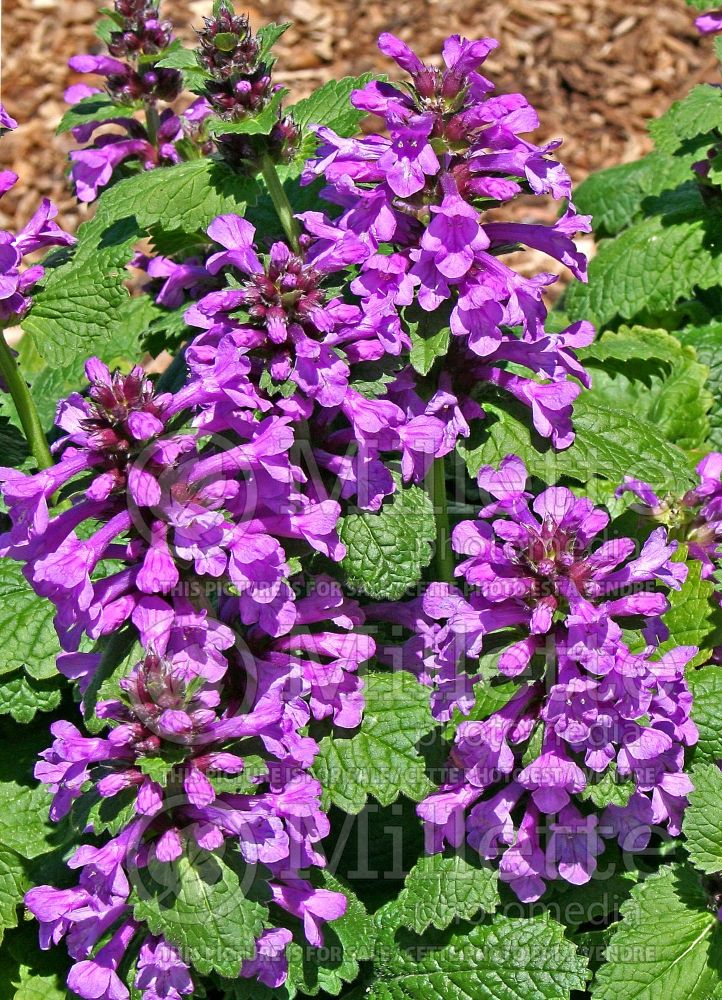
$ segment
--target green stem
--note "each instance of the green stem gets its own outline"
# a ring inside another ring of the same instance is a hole
[[[454,579],[454,561],[450,543],[450,527],[447,503],[445,469],[444,458],[436,458],[427,478],[427,491],[433,505],[436,524],[436,541],[434,563],[436,582],[452,583]]]
[[[275,164],[268,153],[264,153],[261,162],[261,171],[275,209],[292,249],[298,254],[299,246],[300,226],[294,216],[293,211],[277,172]]]
[[[0,328],[0,373],[12,397],[30,449],[40,469],[48,468],[54,464],[35,404],[11,350],[6,341],[2,330]]]
[[[157,107],[154,102],[148,102],[145,107],[146,123],[146,128],[151,145],[156,146],[157,142],[160,120]]]

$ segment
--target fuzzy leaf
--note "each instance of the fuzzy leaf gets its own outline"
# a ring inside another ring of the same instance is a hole
[[[135,886],[135,918],[146,921],[153,934],[163,934],[167,939],[181,948],[183,953],[202,974],[214,971],[231,978],[238,975],[242,959],[254,956],[255,939],[263,930],[265,907],[245,896],[236,872],[221,856],[198,850],[192,857],[186,852],[170,864],[151,861],[144,873],[144,884]]]
[[[108,95],[102,93],[90,95],[84,98],[65,112],[56,130],[56,134],[63,134],[78,125],[83,125],[92,121],[106,121],[113,118],[132,118],[134,112],[141,105],[135,104],[125,104],[113,101]]]
[[[693,694],[692,717],[698,729],[699,738],[694,750],[694,761],[713,762],[722,758],[722,727],[719,722],[722,717],[722,666],[710,665],[698,670],[688,670],[686,676]]]
[[[473,478],[483,464],[497,465],[508,454],[518,454],[525,462],[530,473],[550,483],[565,475],[585,484],[596,476],[618,486],[627,474],[647,482],[658,492],[681,495],[694,484],[684,452],[662,439],[656,427],[635,415],[596,403],[584,392],[574,405],[575,443],[565,451],[555,451],[531,429],[528,411],[514,403],[483,402],[487,416],[469,440],[460,442],[457,448]]]
[[[708,874],[722,872],[722,773],[716,764],[699,764],[692,769],[691,778],[695,789],[689,794],[689,804],[684,814],[683,830],[686,840],[685,846],[695,867]]]
[[[374,73],[367,73],[357,77],[345,77],[339,80],[329,81],[307,98],[301,100],[288,109],[297,125],[305,129],[315,125],[321,125],[333,129],[337,134],[347,137],[355,135],[366,113],[358,110],[350,103],[350,95],[355,89],[360,89],[373,79],[379,79]]]
[[[351,813],[359,813],[371,795],[383,805],[393,803],[401,793],[417,802],[434,789],[425,773],[424,760],[415,747],[420,739],[434,729],[434,723],[430,711],[428,690],[418,683],[411,674],[400,671],[392,674],[371,673],[367,675],[365,688],[366,706],[362,724],[354,734],[343,737],[338,735],[326,736],[321,740],[319,753],[313,766],[314,774],[324,787],[324,799]]]
[[[430,562],[432,555],[431,543],[435,540],[435,524],[433,507],[426,493],[417,486],[401,486],[397,479],[397,491],[388,498],[377,513],[365,512],[347,515],[342,521],[340,536],[348,551],[341,564],[349,586],[360,590],[371,597],[396,600],[420,580],[422,568]]]
[[[612,240],[602,242],[590,264],[588,284],[578,283],[568,291],[564,306],[572,320],[587,319],[601,327],[619,317],[623,320],[633,320],[643,313],[657,317],[670,309],[681,299],[690,297],[695,288],[707,289],[722,281],[722,248],[718,234],[712,230],[699,193],[693,185],[681,198],[669,199],[668,210],[635,224]]]
[[[691,326],[679,331],[675,331],[675,336],[684,344],[693,347],[699,361],[709,368],[708,386],[712,393],[713,403],[709,416],[710,426],[709,443],[715,448],[722,449],[722,321],[702,326]]]
[[[702,579],[702,564],[696,560],[688,562],[688,575],[680,590],[671,590],[668,595],[670,607],[662,618],[669,631],[669,638],[659,645],[661,652],[683,645],[699,646],[700,651],[690,662],[686,668],[689,675],[693,667],[709,660],[709,651],[722,642],[722,613],[714,595],[714,583],[710,580]],[[684,548],[675,553],[675,560],[684,558]]]
[[[206,125],[209,135],[214,137],[229,134],[249,134],[268,135],[279,120],[279,110],[282,102],[288,92],[287,89],[281,89],[274,94],[266,107],[256,115],[245,118],[238,121],[226,121],[221,118],[209,118]]]
[[[368,1000],[501,1000],[565,1000],[573,990],[583,990],[587,976],[585,959],[577,953],[575,945],[565,937],[563,928],[546,916],[523,919],[514,919],[498,916],[491,922],[464,931],[414,938],[410,932],[397,931],[394,942],[384,949],[384,962],[377,967],[377,974],[367,994]]]
[[[455,920],[470,919],[481,910],[488,914],[494,910],[499,900],[497,887],[498,873],[490,868],[481,868],[471,865],[458,855],[447,858],[437,854],[420,859],[408,875],[403,889],[397,900],[397,909],[404,925],[421,934],[431,925],[439,929],[445,929]]]
[[[26,724],[32,721],[37,712],[47,712],[57,708],[61,701],[63,680],[59,675],[47,680],[36,680],[20,670],[0,678],[0,714],[8,714],[19,723]]]
[[[657,148],[664,152],[673,153],[688,140],[722,127],[722,89],[712,84],[703,83],[696,86],[681,100],[674,103],[666,113],[649,124],[649,130]]]
[[[4,848],[0,848],[0,942],[3,938],[4,931],[17,926],[17,909],[23,898],[24,894],[30,886],[26,876],[21,858],[14,852]]]
[[[644,217],[646,209],[650,207],[645,201],[679,185],[690,179],[690,166],[694,156],[670,156],[660,152],[654,152],[631,163],[620,164],[594,172],[575,189],[574,203],[580,213],[592,215],[595,235],[604,237],[613,236]]]
[[[710,1000],[719,983],[719,963],[722,958],[722,932],[716,916],[708,907],[706,895],[695,872],[690,868],[676,865],[663,867],[633,889],[630,899],[621,905],[621,917],[606,952],[606,961],[599,970],[592,993],[593,1000],[657,1000],[661,997]]]
[[[50,602],[35,595],[22,573],[22,566],[7,557],[0,560],[0,646],[2,653],[0,664],[0,675],[9,674],[21,669],[37,680],[46,679],[56,676],[55,658],[60,648],[53,624],[54,609]]]

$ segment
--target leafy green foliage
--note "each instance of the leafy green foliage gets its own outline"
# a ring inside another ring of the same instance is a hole
[[[275,93],[267,105],[257,115],[251,116],[235,121],[227,121],[221,118],[213,118],[208,120],[207,127],[208,133],[212,136],[221,136],[229,134],[268,135],[278,121],[280,107],[287,93],[284,88]]]
[[[722,322],[713,322],[702,326],[689,326],[679,331],[675,331],[675,336],[684,344],[693,347],[699,361],[708,367],[709,374],[707,384],[713,398],[713,404],[709,415],[710,431],[708,440],[710,446],[717,449],[722,448]]]
[[[642,315],[661,316],[682,299],[690,297],[696,288],[707,289],[722,283],[722,248],[696,187],[691,181],[689,186],[659,199],[661,210],[627,229],[614,239],[602,242],[589,267],[589,284],[575,284],[565,297],[565,307],[572,320],[587,319],[601,327],[616,320],[634,320]]]
[[[516,920],[498,915],[489,923],[442,934],[430,933],[418,939],[409,932],[398,930],[399,916],[394,903],[378,914],[384,934],[383,964],[379,961],[374,979],[366,994],[370,1000],[484,1000],[566,1000],[573,990],[583,990],[587,977],[585,959],[576,952],[575,944],[565,938],[563,928],[547,916]]]
[[[233,210],[242,215],[246,201],[255,199],[258,189],[254,181],[239,177],[223,164],[211,159],[198,159],[151,171],[120,181],[101,195],[94,218],[79,229],[77,245],[70,259],[49,270],[42,288],[35,297],[33,309],[23,323],[24,330],[32,335],[37,351],[49,364],[64,366],[97,350],[107,336],[107,318],[127,308],[128,294],[125,284],[129,276],[126,270],[138,239],[155,227],[185,233],[196,240],[217,215]]]
[[[722,641],[722,616],[719,605],[714,596],[714,586],[712,581],[702,579],[702,564],[695,560],[688,563],[688,575],[680,591],[670,591],[669,598],[670,608],[662,618],[669,631],[669,638],[659,646],[661,652],[679,646],[688,645],[699,646],[700,652],[691,660],[687,669],[688,673],[693,666],[704,663],[709,657],[709,651]],[[675,554],[675,558],[684,558],[684,549]]]
[[[38,681],[56,675],[55,658],[60,649],[53,625],[54,608],[50,602],[36,596],[23,575],[21,564],[9,559],[0,559],[0,644],[3,652],[0,664],[0,674],[9,674],[21,668]]]
[[[639,160],[606,168],[594,173],[584,180],[575,190],[574,202],[579,212],[592,215],[595,234],[600,237],[615,236],[624,229],[643,218],[650,199],[676,187],[690,179],[690,166],[695,154],[684,156],[671,156],[656,151]]]
[[[699,738],[694,750],[694,761],[715,761],[722,758],[722,728],[719,723],[722,718],[722,666],[710,665],[698,670],[688,670],[686,675],[693,694],[692,717],[698,729]]]
[[[494,910],[499,900],[497,887],[498,873],[490,868],[481,868],[470,864],[459,856],[447,857],[437,854],[420,859],[408,875],[404,888],[398,898],[396,906],[403,925],[421,934],[431,925],[439,929],[445,929],[455,920],[470,919],[481,910],[488,914]]]
[[[522,406],[506,401],[483,402],[487,418],[470,439],[460,442],[457,449],[464,459],[470,474],[474,477],[483,464],[497,465],[508,454],[518,454],[525,462],[530,473],[551,483],[563,475],[585,484],[597,477],[617,486],[628,475],[641,479],[663,493],[681,495],[694,484],[684,452],[663,439],[654,425],[632,413],[595,402],[586,392],[580,396],[574,407],[574,425],[577,437],[573,445],[564,451],[555,451],[531,429],[529,414]]]
[[[402,794],[417,801],[434,789],[426,774],[424,761],[417,749],[418,742],[435,728],[428,704],[428,689],[419,684],[411,674],[401,671],[393,674],[371,673],[367,675],[365,688],[366,708],[360,728],[352,735],[344,736],[337,734],[324,737],[312,770],[324,788],[324,799],[354,814],[360,812],[370,795],[384,805],[388,805]]]
[[[366,512],[348,514],[343,520],[339,534],[348,551],[341,564],[349,586],[357,589],[371,597],[397,599],[420,580],[422,568],[430,562],[432,554],[431,544],[435,537],[435,523],[433,506],[424,491],[416,486],[402,486],[397,478],[395,493],[385,501],[378,513]]]
[[[198,850],[192,856],[187,850],[172,864],[151,861],[143,873],[143,883],[134,886],[135,918],[146,921],[153,934],[162,934],[170,941],[179,946],[201,973],[216,971],[229,978],[238,975],[242,959],[254,956],[255,939],[263,930],[265,907],[245,895],[237,871],[221,856]]]
[[[699,764],[692,769],[691,778],[694,788],[689,797],[689,804],[685,813],[683,829],[686,840],[685,846],[695,867],[708,874],[722,872],[722,772],[716,764]]]
[[[592,375],[593,385],[590,398],[599,403],[640,416],[656,427],[665,439],[685,449],[701,448],[708,439],[710,428],[708,413],[713,408],[714,398],[706,387],[708,369],[698,361],[693,348],[683,346],[664,330],[650,330],[640,327],[622,328],[618,331],[606,333],[586,351],[580,352]]]
[[[0,847],[0,943],[6,930],[17,926],[17,908],[29,886],[21,859],[15,852]]]
[[[342,136],[351,136],[355,134],[366,113],[358,110],[351,105],[349,98],[353,91],[361,88],[371,80],[379,78],[370,72],[357,77],[346,77],[326,83],[307,98],[301,100],[288,109],[296,124],[306,130],[315,125],[322,125],[330,128]]]
[[[722,127],[722,89],[707,83],[702,83],[693,88],[682,100],[675,102],[667,112],[648,126],[658,151],[673,153],[688,140]]]
[[[656,1000],[664,996],[689,1000],[710,1000],[718,987],[720,962],[722,958],[722,930],[695,872],[691,868],[675,865],[664,867],[633,889],[631,898],[621,906],[622,919],[615,930],[606,953],[607,960],[598,973],[592,993],[594,1000]]]
[[[113,101],[107,94],[100,93],[90,95],[82,99],[65,112],[57,128],[57,134],[63,134],[76,126],[85,124],[92,121],[105,121],[115,117],[131,118],[138,105],[126,104]]]

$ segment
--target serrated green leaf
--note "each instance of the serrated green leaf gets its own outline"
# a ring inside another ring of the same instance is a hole
[[[88,95],[82,99],[65,112],[56,130],[56,134],[63,134],[78,125],[82,125],[92,121],[106,121],[112,118],[132,118],[134,112],[141,105],[135,104],[125,104],[114,101],[105,93]]]
[[[26,858],[33,859],[49,851],[48,840],[54,830],[47,817],[51,796],[44,786],[29,788],[11,781],[3,781],[0,785],[0,844],[11,849]]]
[[[680,590],[671,590],[668,595],[670,607],[663,617],[663,621],[669,631],[669,638],[659,645],[660,653],[681,646],[686,645],[699,646],[700,652],[688,663],[687,671],[709,659],[709,651],[722,641],[722,613],[715,597],[714,585],[711,580],[702,579],[702,565],[697,559],[688,563],[688,575]],[[674,558],[681,561],[684,557],[684,549],[679,549]]]
[[[370,80],[380,78],[371,72],[357,77],[345,77],[339,80],[333,80],[326,83],[307,98],[303,99],[288,109],[296,124],[306,129],[314,125],[321,125],[331,128],[339,135],[349,137],[355,134],[366,113],[355,108],[350,102],[350,95],[354,90],[363,88]]]
[[[448,351],[451,333],[450,328],[446,327],[429,333],[417,328],[410,331],[412,345],[409,358],[414,369],[423,376],[428,374],[437,358],[445,356]]]
[[[154,934],[161,934],[181,948],[183,953],[201,973],[207,974],[213,971],[230,978],[237,976],[243,959],[252,957],[255,951],[255,940],[263,930],[266,908],[245,896],[236,871],[221,856],[198,850],[191,856],[185,850],[178,860],[168,864],[152,860],[144,871],[143,884],[134,886],[134,917],[145,922]]]
[[[590,263],[588,284],[576,283],[565,297],[565,308],[572,320],[587,319],[601,327],[618,318],[633,321],[643,313],[658,317],[681,300],[691,296],[695,288],[707,289],[722,282],[722,236],[711,227],[699,193],[691,189],[685,196],[682,207],[674,200],[668,210],[635,224],[615,238],[601,243],[595,256]]]
[[[618,806],[625,806],[635,789],[634,783],[630,778],[621,779],[616,772],[616,765],[612,762],[609,768],[601,775],[590,775],[586,787],[580,794],[580,799],[592,802],[597,809],[602,809],[611,804]]]
[[[683,826],[683,832],[686,839],[685,846],[692,862],[696,867],[707,874],[722,872],[722,773],[716,764],[696,764],[690,775],[694,788],[688,797],[689,803],[685,811]]]
[[[498,873],[490,868],[482,868],[471,865],[459,856],[446,858],[438,854],[421,859],[410,872],[396,904],[403,925],[421,934],[431,925],[438,929],[445,929],[455,920],[470,919],[481,910],[487,914],[494,911],[499,900],[497,885]]]
[[[710,426],[709,443],[715,448],[722,448],[722,322],[715,322],[702,326],[690,326],[675,332],[675,336],[684,344],[693,347],[699,361],[709,368],[708,386],[713,396],[713,403],[709,416]]]
[[[700,364],[692,348],[684,346],[664,330],[651,330],[636,326],[607,332],[586,350],[580,353],[582,362],[589,366],[593,384],[590,399],[614,409],[630,412],[654,425],[666,440],[688,450],[700,448],[707,442],[710,429],[709,413],[715,400],[706,385],[709,370],[704,364]]]
[[[387,498],[378,513],[366,512],[350,514],[343,518],[339,534],[348,551],[341,564],[349,586],[377,599],[385,598],[396,600],[420,580],[422,568],[430,562],[436,532],[433,506],[425,492],[417,486],[402,486],[397,477],[395,494]]]
[[[143,655],[142,646],[132,629],[125,628],[112,634],[106,639],[101,649],[101,659],[84,694],[83,703],[85,721],[89,729],[96,732],[105,724],[95,717],[95,708],[100,698],[118,698],[120,694],[119,681]]]
[[[325,871],[314,877],[314,884],[331,891],[343,893],[348,901],[345,916],[324,926],[324,946],[320,949],[303,947],[293,941],[288,948],[289,972],[286,988],[290,995],[315,996],[322,991],[336,996],[340,991],[343,983],[353,982],[359,974],[359,962],[372,958],[374,946],[374,926],[363,905],[347,884]]]
[[[592,994],[593,1000],[657,1000],[661,997],[689,1000],[710,1000],[719,983],[719,965],[722,936],[716,915],[709,909],[707,897],[695,872],[690,868],[675,865],[664,867],[634,888],[630,899],[621,906],[621,918],[606,950],[606,961],[598,971]]]
[[[61,701],[63,680],[59,675],[46,680],[36,680],[20,670],[0,678],[0,713],[9,715],[18,722],[24,724],[30,723],[38,712],[47,712],[57,708]]]
[[[690,179],[690,168],[696,154],[672,156],[659,152],[654,152],[631,163],[617,165],[594,172],[575,189],[574,201],[579,213],[592,215],[594,231],[597,236],[613,236],[648,214],[649,207],[645,201],[679,185]]]
[[[0,562],[0,650],[0,675],[22,670],[37,680],[47,679],[57,675],[55,659],[59,651],[59,644],[53,624],[54,608],[50,602],[35,595],[22,573],[22,566],[9,558],[2,558]]]
[[[722,88],[705,82],[697,85],[681,100],[674,103],[666,113],[649,124],[649,130],[657,148],[663,152],[674,153],[685,141],[722,127]]]
[[[367,675],[365,689],[366,707],[361,726],[351,737],[327,736],[321,740],[319,753],[313,765],[313,772],[324,788],[324,799],[353,814],[360,812],[370,795],[384,805],[392,803],[402,794],[417,802],[434,788],[425,773],[424,761],[417,749],[418,741],[434,729],[435,724],[429,709],[429,692],[411,674],[401,671],[393,674],[371,673]]]
[[[694,761],[712,762],[722,759],[722,727],[720,723],[722,716],[722,666],[710,665],[698,670],[687,670],[686,677],[693,693],[692,718],[698,728],[699,738],[694,750]]]
[[[441,937],[435,934],[416,939],[404,930],[396,933],[395,948],[384,949],[384,961],[367,993],[368,1000],[501,1000],[565,1000],[573,990],[583,990],[586,982],[586,960],[578,954],[575,945],[565,937],[563,928],[546,916],[515,920],[497,915],[491,922]]]
[[[159,67],[177,69],[182,73],[184,87],[191,90],[201,89],[207,80],[211,78],[210,73],[200,65],[195,50],[178,47],[169,50],[154,64]]]
[[[649,483],[659,492],[681,496],[694,483],[684,452],[663,440],[654,426],[633,414],[596,403],[584,392],[575,403],[573,421],[576,433],[575,444],[563,451],[555,451],[531,429],[528,412],[521,406],[505,400],[502,405],[484,400],[486,419],[473,431],[470,439],[458,443],[457,448],[473,478],[483,464],[498,465],[507,454],[516,454],[522,458],[531,474],[551,483],[564,475],[584,484],[596,476],[618,486],[627,474]]]
[[[271,23],[261,26],[257,32],[256,37],[259,44],[259,53],[258,57],[259,61],[263,61],[270,53],[273,47],[283,34],[292,26],[292,22],[284,22],[282,23]]]
[[[0,943],[6,930],[17,926],[17,909],[30,885],[25,873],[21,858],[14,852],[4,848],[0,848]]]

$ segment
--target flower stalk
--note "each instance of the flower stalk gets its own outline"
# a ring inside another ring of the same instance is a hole
[[[41,470],[53,466],[53,461],[37,410],[27,385],[21,374],[20,369],[4,336],[0,333],[0,372],[16,407],[24,433],[32,454]]]

